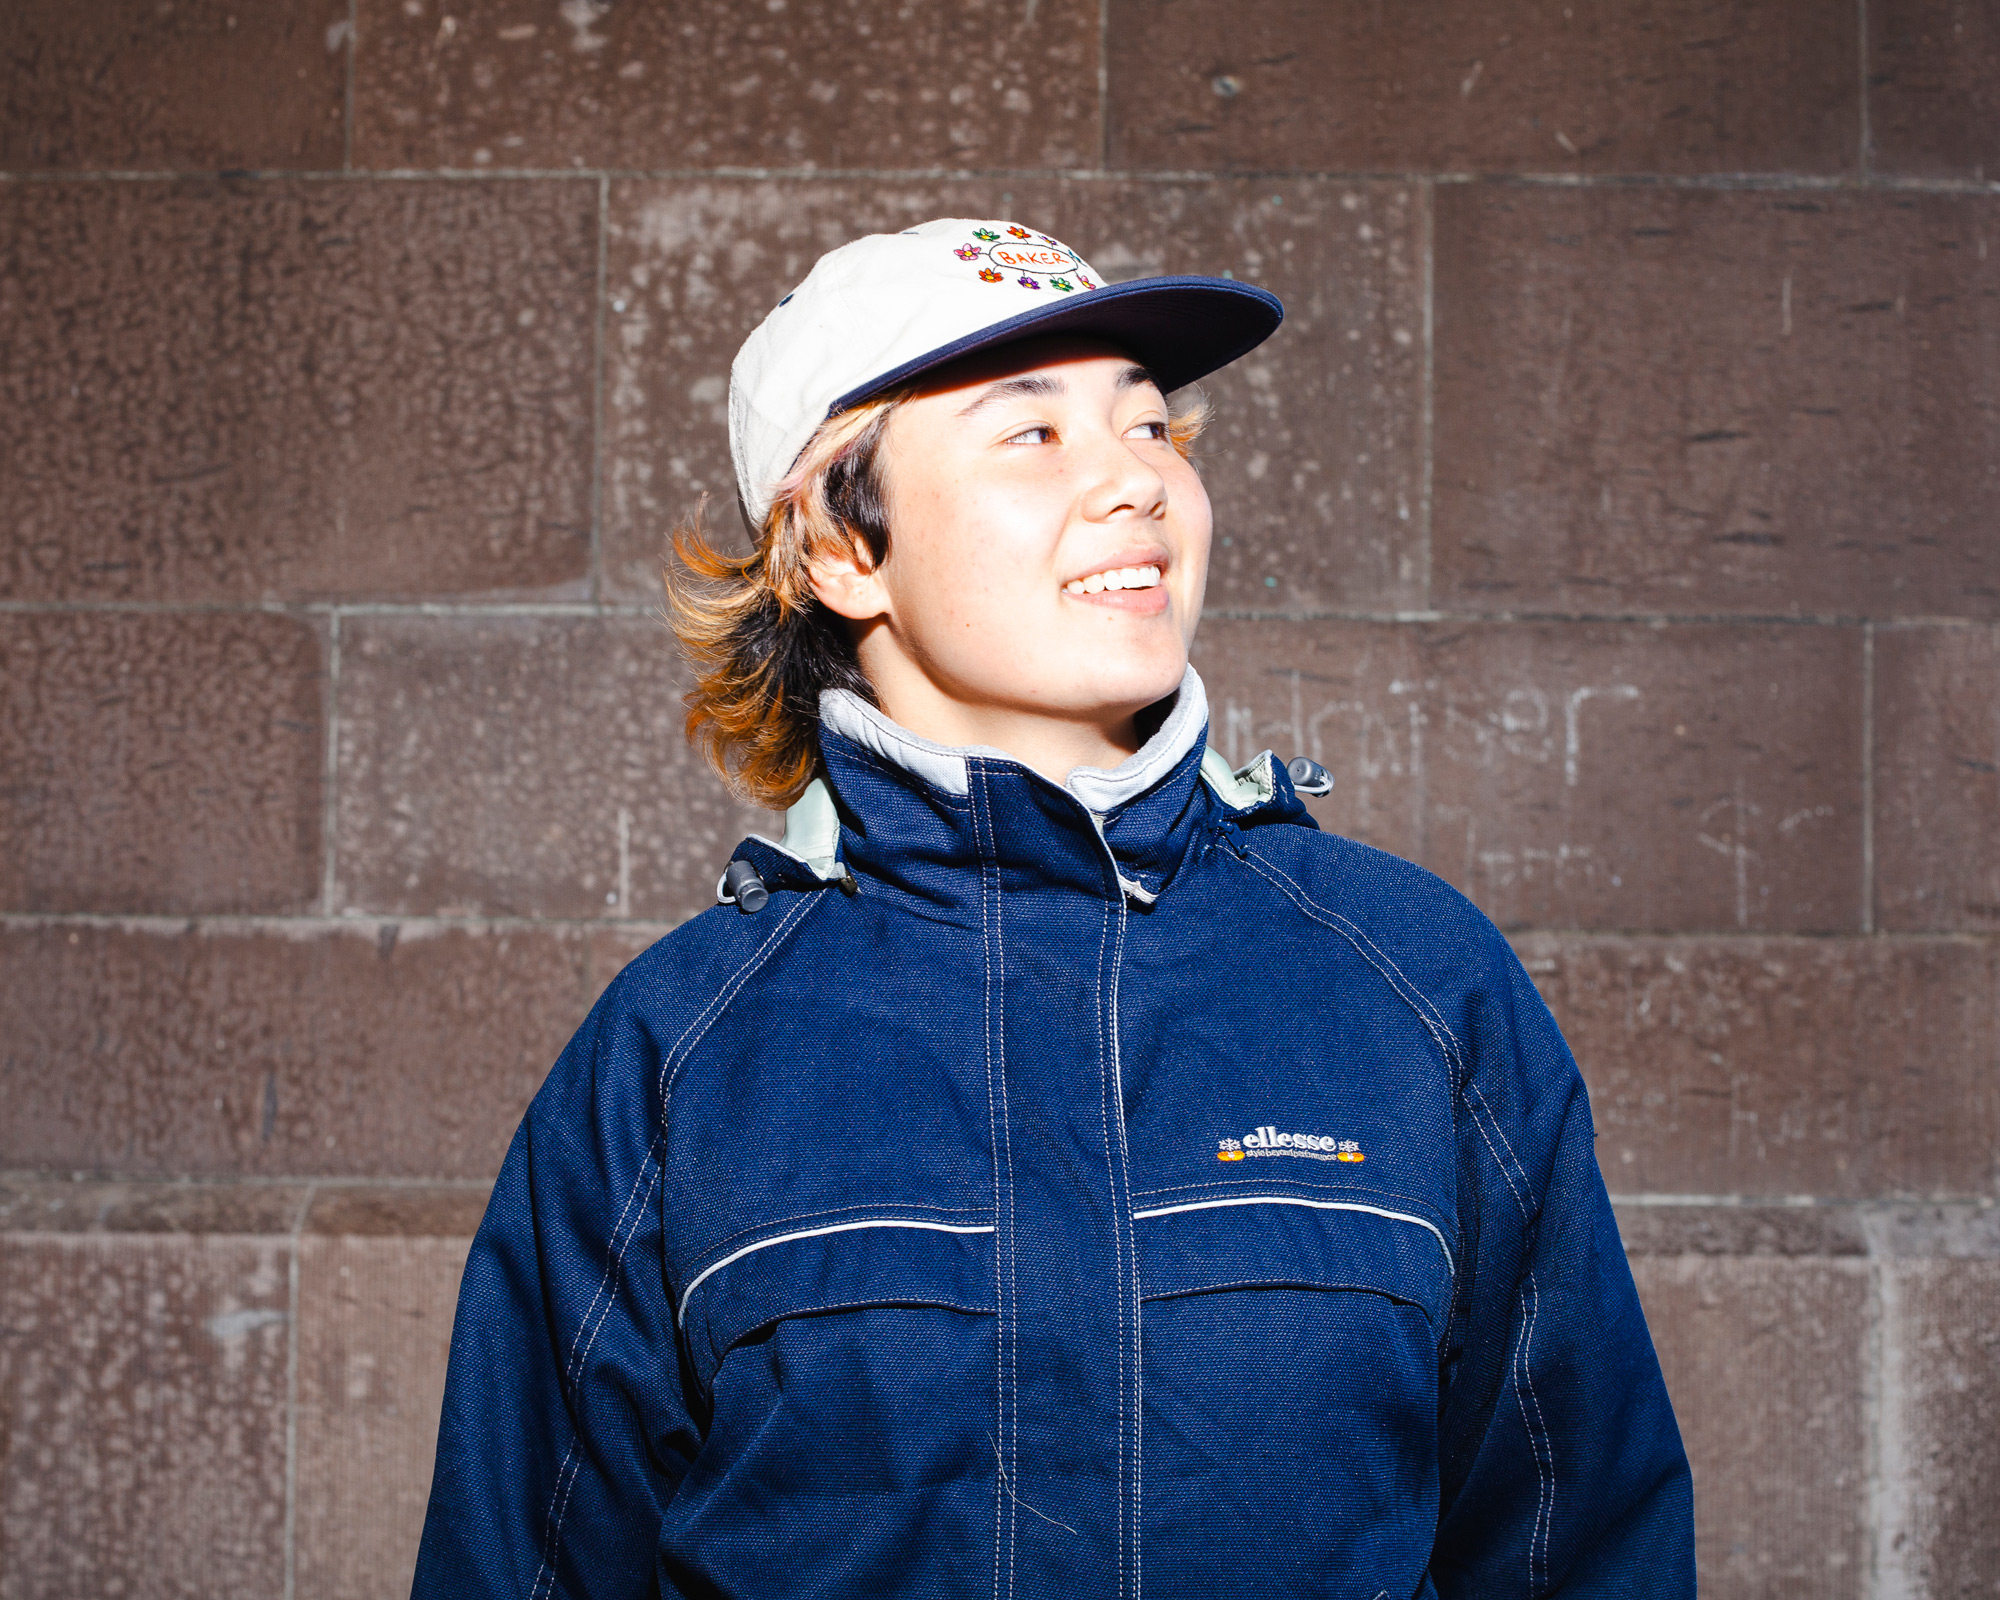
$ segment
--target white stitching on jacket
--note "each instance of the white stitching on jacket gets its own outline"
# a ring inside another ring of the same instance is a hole
[[[1107,898],[1102,911],[1099,958],[1092,1012],[1100,1031],[1099,1083],[1100,1087],[1100,1128],[1107,1164],[1107,1176],[1113,1195],[1114,1275],[1122,1273],[1122,1251],[1119,1240],[1116,1167],[1112,1148],[1108,1106],[1109,1086],[1105,1072],[1103,1024],[1109,1002],[1105,992],[1107,955],[1113,905]],[[1124,1364],[1124,1312],[1122,1284],[1114,1283],[1117,1322],[1117,1451],[1115,1481],[1118,1575],[1118,1594],[1122,1600],[1126,1592],[1127,1558],[1125,1531],[1126,1434]]]
[[[1516,1360],[1516,1394],[1536,1462],[1538,1477],[1538,1506],[1535,1526],[1531,1531],[1529,1547],[1529,1595],[1536,1591],[1535,1548],[1538,1535],[1542,1546],[1542,1585],[1547,1583],[1549,1538],[1553,1520],[1553,1504],[1556,1490],[1553,1468],[1553,1447],[1534,1387],[1529,1361],[1532,1333],[1538,1317],[1539,1293],[1532,1271],[1525,1275],[1523,1298],[1524,1320],[1523,1333]],[[1530,1401],[1533,1405],[1533,1416],[1528,1415]]]
[[[1000,1034],[997,1109],[993,1098],[995,1027],[993,982],[996,966],[1001,976],[1003,1009],[1005,960],[1000,917],[997,854],[990,827],[990,794],[987,768],[982,761],[968,768],[978,779],[978,799],[971,802],[971,816],[980,854],[982,942],[991,939],[991,954],[983,963],[983,1009],[981,1021],[987,1066],[995,1180],[995,1222],[997,1228],[1002,1147],[1006,1147],[1008,1214],[1004,1251],[996,1234],[995,1265],[996,1313],[996,1392],[1001,1440],[996,1442],[994,1581],[996,1600],[1001,1596],[1000,1572],[1002,1491],[1006,1491],[1008,1594],[1012,1592],[1014,1576],[1014,1543],[1018,1505],[1002,1444],[1010,1451],[1016,1447],[1011,1409],[1018,1380],[1018,1287],[1014,1264],[1016,1234],[1011,1146],[1007,1129],[1004,1030]],[[984,858],[991,847],[996,859],[990,867]],[[1016,1296],[1010,1301],[1005,1290],[1011,1282]]]
[[[663,1057],[659,1078],[662,1120],[620,1213],[620,1223],[630,1211],[643,1179],[651,1183],[646,1174],[665,1138],[667,1097],[685,1054],[676,1062],[676,1054],[690,1049],[751,974],[774,952],[787,933],[820,902],[817,896],[802,898],[798,906],[787,912],[737,971],[689,1023],[673,1047]],[[561,1531],[570,1495],[582,1464],[576,1453],[579,1438],[572,1426],[572,1436],[552,1494],[543,1557],[530,1591],[530,1600],[540,1596],[545,1574],[553,1593],[559,1555]],[[610,1243],[614,1248],[599,1285],[578,1327],[565,1368],[566,1375],[594,1343],[597,1328],[592,1328],[585,1344],[585,1331],[601,1297],[605,1306],[596,1323],[599,1329],[617,1302],[615,1294],[605,1298],[638,1225],[636,1220],[623,1248],[616,1245],[616,1225]],[[567,1485],[562,1477],[574,1461]],[[668,1075],[667,1062],[675,1061],[673,1075]]]
[[[641,1199],[641,1185],[637,1177],[610,1235],[611,1249],[604,1275],[578,1326],[564,1370],[565,1379],[573,1385],[596,1335],[596,1327],[602,1323],[598,1313],[599,1302],[615,1299],[615,1285],[622,1266],[623,1256],[636,1233],[639,1218],[635,1216],[631,1232],[625,1233],[626,1220],[636,1200],[640,1207],[639,1217],[643,1217],[643,1208],[653,1191],[654,1181],[650,1175],[660,1155],[663,1134],[656,1131],[650,1143],[640,1169],[645,1198]],[[619,1243],[621,1233],[625,1234],[623,1243]]]
[[[751,976],[769,959],[787,934],[824,901],[823,894],[802,895],[797,905],[787,911],[765,939],[687,1025],[679,1039],[663,1056],[658,1082],[664,1123],[673,1085],[693,1046]],[[668,1062],[674,1063],[672,1073],[668,1071]]]
[[[1263,865],[1250,868],[1275,884],[1282,879],[1281,891],[1310,916],[1344,935],[1383,977],[1432,1036],[1458,1080],[1455,1086],[1463,1095],[1477,1097],[1478,1106],[1469,1098],[1464,1099],[1475,1127],[1485,1143],[1524,1221],[1533,1215],[1520,1186],[1516,1185],[1507,1163],[1513,1152],[1470,1072],[1469,1060],[1437,1008],[1392,960],[1350,920],[1312,900],[1298,884],[1268,859],[1246,847],[1246,857]],[[1479,1116],[1482,1107],[1495,1126],[1490,1134]],[[1493,1142],[1496,1135],[1508,1152],[1505,1158]]]
[[[1379,949],[1359,926],[1343,915],[1314,901],[1305,890],[1276,864],[1246,845],[1244,854],[1262,865],[1260,875],[1281,880],[1292,892],[1287,896],[1348,937],[1414,1011],[1438,1044],[1449,1066],[1461,1073],[1467,1072],[1467,1057],[1440,1012],[1387,954]]]
[[[1111,1167],[1115,1264],[1121,1280],[1116,1284],[1120,1323],[1120,1405],[1130,1404],[1132,1440],[1132,1487],[1129,1507],[1131,1590],[1134,1600],[1142,1593],[1141,1513],[1143,1486],[1143,1433],[1140,1305],[1136,1237],[1128,1233],[1130,1160],[1122,1101],[1122,1058],[1119,1046],[1119,1005],[1123,939],[1129,914],[1122,898],[1115,904],[1116,934],[1109,971],[1108,1020],[1111,1078],[1108,1090],[1112,1122],[1117,1134],[1117,1162]],[[1128,1253],[1132,1278],[1130,1375],[1129,1394],[1124,1379],[1125,1348],[1122,1334],[1128,1308],[1123,1277]],[[1128,1510],[1121,1497],[1119,1512],[1122,1547]],[[1108,1164],[1112,1154],[1107,1140]],[[1107,902],[1107,917],[1114,914]]]

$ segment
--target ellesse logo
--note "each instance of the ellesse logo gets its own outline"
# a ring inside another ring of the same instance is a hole
[[[1252,1157],[1293,1156],[1316,1160],[1358,1163],[1366,1159],[1357,1142],[1313,1134],[1282,1132],[1267,1124],[1240,1139],[1219,1139],[1218,1159],[1225,1162],[1239,1161]]]

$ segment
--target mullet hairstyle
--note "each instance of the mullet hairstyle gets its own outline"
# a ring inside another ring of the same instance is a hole
[[[880,704],[858,661],[849,622],[817,600],[809,579],[814,561],[861,556],[873,567],[887,559],[890,542],[880,451],[889,418],[916,390],[906,389],[859,404],[822,422],[775,493],[751,554],[737,557],[714,548],[702,525],[706,498],[672,534],[674,557],[663,570],[668,622],[694,669],[695,685],[684,697],[686,735],[740,800],[779,810],[796,800],[818,771],[818,699],[824,689],[847,688],[872,705]],[[1210,419],[1210,406],[1197,390],[1169,413],[1168,440],[1184,459]]]

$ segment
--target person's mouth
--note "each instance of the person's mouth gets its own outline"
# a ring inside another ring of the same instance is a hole
[[[1141,564],[1109,567],[1069,581],[1064,585],[1065,592],[1072,595],[1093,595],[1109,591],[1139,590],[1157,588],[1162,580],[1162,565],[1148,562]]]

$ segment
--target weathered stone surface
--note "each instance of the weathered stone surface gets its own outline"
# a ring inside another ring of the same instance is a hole
[[[1167,273],[1231,274],[1275,291],[1288,307],[1286,323],[1263,348],[1204,383],[1217,417],[1199,451],[1217,525],[1207,604],[1218,607],[1406,609],[1422,604],[1422,215],[1412,189],[1405,185],[1284,181],[1142,184],[1107,181],[1012,181],[1001,191],[989,180],[962,184],[636,182],[613,185],[610,222],[605,545],[607,582],[621,595],[656,598],[668,529],[711,493],[711,528],[732,543],[742,538],[727,447],[726,408],[730,364],[741,341],[823,252],[864,232],[894,230],[937,216],[1002,214],[1022,218],[1072,244],[1111,281]]]
[[[323,761],[324,625],[318,621],[261,613],[180,615],[75,612],[0,614],[0,908],[21,911],[267,912],[303,909],[319,891]]]
[[[1671,1256],[1746,1257],[1860,1257],[1870,1254],[1868,1231],[1857,1207],[1839,1205],[1672,1203],[1621,1201],[1614,1190],[1613,1199],[1621,1238],[1629,1257]]]
[[[1600,1165],[1616,1193],[1871,1196],[1990,1193],[2000,1128],[1993,1064],[2000,1054],[2000,966],[1991,947],[1952,939],[1644,939],[1536,934],[1519,937],[1516,947],[1562,1027],[1590,1086]]]
[[[349,1239],[379,1238],[469,1240],[476,1231],[487,1204],[491,1188],[483,1182],[448,1184],[327,1184],[316,1187],[303,1229],[310,1236]]]
[[[1901,176],[1984,180],[2000,173],[2000,15],[1980,0],[1870,0],[1868,7],[1868,104],[1872,167],[1876,172]]]
[[[250,6],[227,0],[98,0],[82,5],[55,0],[12,0],[0,13],[0,58],[8,68],[0,94],[0,170],[332,169],[342,165],[348,29],[338,0],[275,0]]]
[[[1359,0],[1251,0],[1235,5],[1194,6],[1167,0],[1111,0],[1109,25],[1111,160],[1119,166],[1293,170],[1612,173],[1850,172],[1858,161],[1857,16],[1803,4],[1769,5],[1747,0],[1669,0],[1640,12],[1487,0],[1384,7]]]
[[[591,959],[599,943],[587,930],[408,927],[390,923],[256,930],[209,923],[185,927],[25,926],[0,931],[0,1098],[0,1166],[140,1174],[344,1174],[491,1179],[529,1099],[617,966]]]
[[[522,0],[455,9],[421,0],[360,0],[353,159],[365,168],[934,168],[1070,167],[1095,164],[1099,155],[1098,72],[1099,9],[1087,0],[1049,0],[1028,9],[994,0],[931,0],[890,9],[861,0],[784,9],[707,0],[664,6],[625,6],[587,0],[558,9]]]
[[[1886,1363],[1891,1382],[1883,1412],[1891,1522],[1880,1538],[1891,1592],[1936,1596],[1989,1596],[2000,1582],[2000,1527],[1993,1515],[1992,1486],[2000,1480],[2000,1262],[1988,1259],[1900,1263],[1890,1271],[1887,1293]]]
[[[1877,924],[1883,928],[1989,931],[2000,927],[2000,632],[1980,627],[1879,630],[1874,640],[1875,744],[1875,896]]]
[[[1859,629],[1585,624],[1373,624],[1213,619],[1197,638],[1193,657],[1208,686],[1215,744],[1235,763],[1267,746],[1322,761],[1338,778],[1333,796],[1313,806],[1323,825],[1423,863],[1461,888],[1504,927],[1850,932],[1860,926],[1860,640]]]
[[[736,842],[747,832],[780,826],[769,814],[738,806],[689,746],[682,731],[684,670],[671,635],[651,619],[544,617],[376,618],[352,621],[344,628],[336,866],[339,905],[361,910],[678,920],[713,905],[716,882]]]
[[[455,1303],[470,1237],[312,1236],[302,1240],[300,1261],[296,1584],[300,1600],[399,1600],[408,1593],[429,1491]]]
[[[205,1182],[113,1181],[42,1176],[16,1171],[0,1177],[0,1234],[192,1235],[203,1234],[288,1236],[305,1216],[309,1192],[305,1184]],[[4,1159],[18,1163],[21,1156],[11,1151]]]
[[[1989,533],[2000,513],[2000,254],[1985,245],[2000,223],[2000,199],[1986,195],[1450,185],[1437,190],[1434,601],[1447,610],[1991,616],[2000,611],[2000,546]]]
[[[0,1595],[12,1600],[127,1594],[206,1600],[216,1596],[280,1594],[284,1584],[285,1467],[288,1262],[283,1238],[92,1237],[0,1235],[0,1544]]]
[[[1710,1600],[1840,1600],[1866,1593],[1868,1542],[1865,1525],[1867,1461],[1863,1395],[1869,1268],[1861,1261],[1732,1260],[1692,1255],[1635,1259],[1635,1273],[1693,1469],[1700,1592]]]
[[[580,593],[588,572],[597,226],[595,185],[561,179],[538,182],[13,183],[0,193],[0,436],[8,441],[7,495],[0,509],[0,599],[185,601]]]

